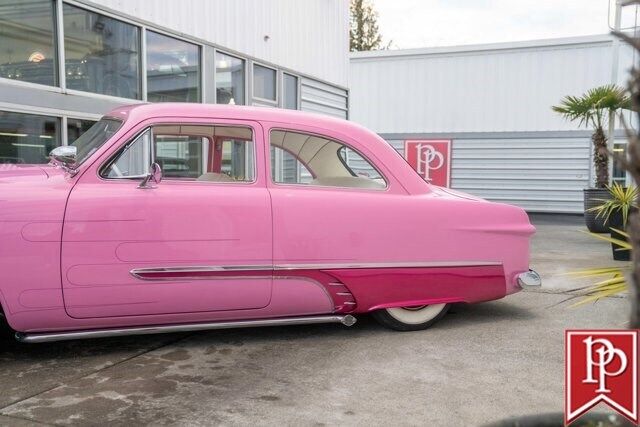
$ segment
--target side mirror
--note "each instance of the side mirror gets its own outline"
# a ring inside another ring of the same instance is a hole
[[[77,147],[73,146],[61,146],[52,150],[49,155],[50,159],[70,172],[76,164],[77,158]]]
[[[150,165],[148,173],[138,187],[138,188],[143,189],[151,189],[156,187],[149,182],[151,181],[156,184],[159,184],[162,180],[163,175],[162,174],[162,169],[158,163],[154,163]]]

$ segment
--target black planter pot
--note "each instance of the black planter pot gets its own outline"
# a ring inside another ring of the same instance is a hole
[[[485,427],[565,427],[563,414],[559,413],[551,413],[549,414],[544,414],[520,417],[515,417],[487,425]],[[588,413],[571,423],[571,427],[592,427],[596,426],[609,427],[634,427],[634,424],[622,416],[617,414]]]
[[[610,228],[610,236],[615,239],[629,242],[628,239],[623,235],[614,230],[615,229],[625,231],[625,228],[623,224],[623,216],[621,210],[617,210],[611,213],[609,218],[608,225]],[[622,248],[622,247],[614,243],[611,243],[613,256],[613,259],[617,261],[630,261],[631,254],[631,250],[618,250]]]
[[[597,233],[609,233],[609,228],[603,216],[596,217],[597,213],[589,210],[602,204],[602,200],[606,200],[610,199],[610,192],[605,188],[591,188],[587,189],[584,189],[584,213],[586,226],[590,232]]]

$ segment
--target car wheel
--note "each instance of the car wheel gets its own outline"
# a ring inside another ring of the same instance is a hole
[[[442,318],[448,310],[450,304],[434,304],[412,307],[403,307],[383,309],[375,311],[372,314],[375,319],[384,326],[399,331],[414,331],[426,329]]]

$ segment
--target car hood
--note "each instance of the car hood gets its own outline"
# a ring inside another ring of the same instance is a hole
[[[0,221],[61,221],[63,216],[65,203],[73,184],[65,173],[59,168],[50,165],[0,164]]]
[[[35,165],[11,164],[0,164],[0,180],[5,181],[28,180],[44,180],[49,178],[49,176],[42,167]]]

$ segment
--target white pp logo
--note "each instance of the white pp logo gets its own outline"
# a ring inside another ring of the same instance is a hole
[[[417,172],[421,175],[428,181],[430,181],[430,171],[440,169],[444,164],[444,155],[438,151],[430,144],[416,144],[417,158]]]
[[[621,374],[626,370],[628,363],[627,357],[623,351],[617,348],[608,340],[604,338],[594,339],[590,336],[582,342],[586,343],[587,355],[587,371],[586,378],[581,382],[589,384],[598,384],[598,388],[595,392],[602,393],[609,393],[612,391],[606,388],[606,383],[607,377],[615,377]],[[620,362],[620,366],[618,370],[614,372],[607,371],[607,367],[614,362],[617,358]],[[594,367],[597,367],[598,375],[597,379],[594,378]],[[598,348],[594,350],[595,344],[599,344]],[[595,361],[593,356],[597,356]]]

